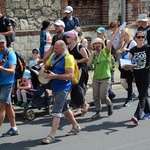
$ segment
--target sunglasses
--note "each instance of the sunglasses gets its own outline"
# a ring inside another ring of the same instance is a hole
[[[144,36],[136,36],[138,39],[142,38],[143,39],[146,37]]]
[[[66,38],[71,38],[68,36],[66,36]]]
[[[32,54],[38,54],[38,52],[32,52]]]

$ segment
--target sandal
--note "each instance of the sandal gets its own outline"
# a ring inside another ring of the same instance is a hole
[[[74,117],[78,117],[82,115],[82,112],[75,112],[74,115]]]
[[[42,144],[50,144],[55,142],[55,138],[50,136],[48,136],[42,140],[41,141]]]
[[[85,110],[82,110],[82,116],[83,116],[87,113],[90,106],[88,103]]]
[[[70,131],[65,135],[68,136],[75,135],[81,131],[81,127],[79,126],[76,128],[72,128],[71,131]]]

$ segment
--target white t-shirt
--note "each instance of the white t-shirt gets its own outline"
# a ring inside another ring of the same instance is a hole
[[[46,41],[52,41],[52,38],[49,32],[46,32]],[[46,53],[49,49],[51,45],[50,43],[46,43],[46,45],[44,46],[44,50]]]

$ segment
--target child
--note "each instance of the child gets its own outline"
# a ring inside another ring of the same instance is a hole
[[[40,52],[38,48],[34,48],[32,51],[32,60],[29,61],[29,67],[32,68],[32,67],[37,65],[39,60],[40,55],[39,57],[40,54],[38,53]]]
[[[26,94],[27,94],[29,89],[33,89],[32,83],[31,80],[31,74],[29,70],[25,69],[23,76],[22,80],[21,78],[21,83],[20,80],[17,80],[17,91],[16,91],[18,102],[17,101],[16,106],[18,106],[25,107],[27,103],[27,98]]]
[[[42,23],[42,27],[40,33],[40,49],[39,47],[40,51],[40,55],[42,59],[43,58],[49,49],[51,45],[52,41],[52,38],[50,32],[49,33],[52,23],[50,21],[44,20]]]

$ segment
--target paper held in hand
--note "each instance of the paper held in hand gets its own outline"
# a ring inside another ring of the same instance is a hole
[[[131,60],[121,59],[120,58],[120,62],[121,68],[126,68],[130,69],[136,66],[136,65],[131,63]]]

